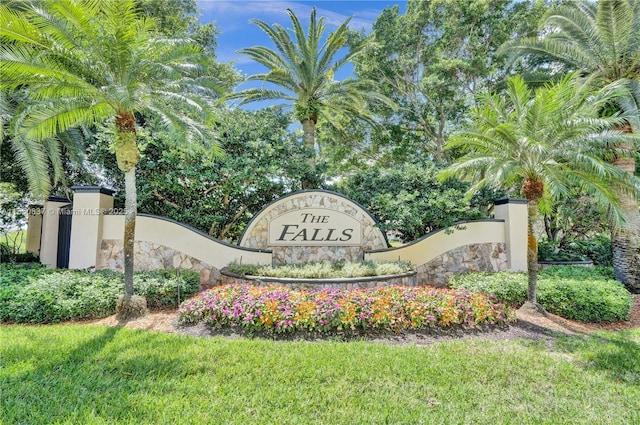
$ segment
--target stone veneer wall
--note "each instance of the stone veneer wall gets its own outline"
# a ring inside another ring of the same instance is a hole
[[[335,282],[315,283],[292,283],[274,282],[277,284],[300,289],[325,288],[363,288],[390,285],[422,286],[429,285],[444,287],[451,276],[471,271],[503,271],[508,269],[507,262],[506,248],[504,243],[485,243],[467,245],[447,252],[424,264],[417,267],[414,275],[362,282],[346,283]],[[251,280],[222,275],[219,269],[183,253],[162,245],[137,240],[134,246],[136,270],[178,269],[199,271],[201,287],[205,288],[228,283],[247,283],[262,286],[275,283],[259,280]],[[102,240],[97,269],[124,270],[124,259],[121,240]]]
[[[333,261],[341,259],[347,261],[356,261],[364,259],[364,252],[387,248],[387,241],[373,219],[358,206],[349,202],[346,198],[327,192],[304,192],[297,195],[293,195],[279,205],[274,205],[266,214],[257,217],[256,221],[250,223],[240,242],[241,246],[258,249],[269,250],[273,252],[273,264],[285,264],[315,261]],[[285,213],[306,208],[324,208],[336,211],[352,216],[362,224],[362,245],[357,247],[329,246],[290,246],[282,247],[268,245],[268,226],[270,221]]]
[[[293,246],[289,247],[272,247],[273,264],[288,264],[301,262],[324,261],[337,261],[341,260],[351,262],[356,261],[360,261],[364,259],[364,251],[359,247],[343,247],[323,246],[319,247],[299,246]]]
[[[220,284],[220,273],[217,268],[183,253],[162,245],[154,243],[142,241],[134,241],[134,259],[135,269],[142,271],[165,269],[177,269],[198,271],[200,274],[200,283],[202,288],[208,288]],[[95,269],[99,269],[124,270],[124,260],[123,245],[121,240],[106,240],[102,239],[99,259]]]
[[[451,276],[471,271],[490,271],[494,272],[508,270],[507,256],[505,243],[480,243],[467,245],[451,250],[416,268],[419,285],[431,285],[444,287]]]

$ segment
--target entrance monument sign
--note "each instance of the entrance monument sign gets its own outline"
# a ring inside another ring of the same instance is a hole
[[[311,190],[293,193],[270,204],[257,214],[249,224],[241,238],[239,245],[243,247],[273,251],[273,263],[295,263],[313,261],[333,261],[340,260],[351,261],[362,260],[366,251],[384,249],[388,247],[386,238],[377,225],[376,221],[364,208],[353,201],[337,193],[323,190]]]

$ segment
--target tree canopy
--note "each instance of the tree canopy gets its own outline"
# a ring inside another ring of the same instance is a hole
[[[528,202],[528,250],[529,302],[536,305],[537,257],[537,243],[533,228],[537,214],[539,201],[546,196],[556,200],[573,194],[571,189],[580,188],[587,191],[604,204],[610,205],[613,218],[619,222],[624,220],[622,206],[617,195],[622,191],[634,193],[640,181],[604,160],[602,154],[612,142],[631,137],[614,128],[624,120],[618,117],[600,117],[601,108],[609,102],[617,87],[612,87],[593,95],[575,75],[569,75],[556,84],[550,84],[535,91],[531,90],[520,76],[509,78],[505,95],[492,94],[483,96],[478,107],[471,111],[469,128],[454,135],[446,146],[450,149],[463,147],[467,152],[441,174],[443,178],[457,176],[472,182],[470,194],[486,186],[502,187],[524,196]]]

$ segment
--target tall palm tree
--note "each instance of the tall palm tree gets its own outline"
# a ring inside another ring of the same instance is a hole
[[[341,117],[359,118],[374,124],[376,119],[367,111],[367,100],[380,101],[391,104],[387,98],[376,92],[370,81],[350,79],[335,81],[333,76],[361,50],[357,48],[351,48],[342,58],[336,58],[340,51],[348,47],[348,25],[350,18],[345,21],[323,41],[326,26],[323,18],[316,19],[316,9],[312,8],[309,26],[306,34],[297,16],[289,8],[287,11],[293,25],[293,38],[285,28],[278,24],[271,26],[264,21],[256,20],[251,21],[264,31],[276,46],[275,50],[260,45],[239,50],[267,68],[268,72],[249,76],[246,81],[259,81],[274,84],[277,88],[256,88],[248,89],[229,95],[230,99],[242,99],[241,104],[266,100],[282,100],[293,103],[294,116],[301,123],[305,137],[305,146],[310,152],[316,148],[315,126],[320,118],[340,129]],[[315,166],[315,156],[309,160],[311,167]]]
[[[629,118],[619,126],[626,131],[640,132],[638,102],[634,100],[634,86],[636,91],[640,77],[640,0],[600,0],[597,4],[584,0],[566,3],[549,11],[543,19],[541,37],[516,40],[504,44],[502,51],[511,55],[512,59],[525,55],[530,55],[562,67],[561,71],[579,71],[588,76],[591,85],[597,89],[614,82],[622,83],[626,88],[604,111],[621,111]],[[620,193],[621,201],[624,211],[625,220],[612,228],[612,244],[616,277],[634,292],[640,292],[640,211],[638,205],[638,194]],[[612,146],[618,147],[618,154],[612,159],[615,164],[632,175],[635,171],[635,157],[638,153],[638,144],[626,145],[613,141]]]
[[[520,192],[528,201],[528,302],[536,307],[537,263],[537,242],[533,229],[539,202],[545,195],[556,199],[568,195],[573,188],[578,187],[590,193],[602,202],[611,205],[614,219],[620,221],[621,205],[617,195],[621,191],[631,192],[640,186],[639,180],[602,159],[600,153],[606,144],[618,139],[630,140],[634,137],[614,129],[623,119],[612,117],[599,117],[599,111],[612,95],[610,91],[588,96],[584,87],[574,76],[568,76],[555,85],[548,85],[534,92],[528,88],[521,76],[508,79],[505,97],[494,94],[481,98],[478,107],[472,111],[470,129],[452,135],[446,149],[463,148],[469,152],[460,158],[442,173],[442,177],[458,176],[473,182],[470,193],[485,186],[500,187]]]
[[[137,117],[147,114],[158,116],[168,131],[187,134],[189,140],[196,138],[208,144],[212,139],[207,125],[214,117],[209,101],[216,95],[217,86],[200,65],[201,46],[189,40],[160,38],[155,31],[155,20],[141,17],[133,0],[42,0],[24,13],[0,5],[0,64],[3,76],[0,87],[11,92],[23,92],[25,99],[13,122],[16,134],[33,145],[38,142],[43,144],[70,129],[96,125],[112,119],[115,129],[113,146],[119,167],[125,176],[125,219],[124,242],[125,294],[120,312],[131,314],[133,290],[133,253],[137,199],[135,173],[140,154],[136,136],[138,128]]]

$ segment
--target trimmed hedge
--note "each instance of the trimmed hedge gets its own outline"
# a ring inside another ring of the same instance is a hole
[[[560,249],[554,243],[547,240],[541,241],[538,246],[538,261],[578,261],[591,260],[595,266],[613,266],[613,260],[611,246],[611,240],[607,236],[597,235],[591,239],[582,241],[576,241],[572,242]]]
[[[124,282],[123,274],[107,270],[94,272],[67,270],[48,270],[42,267],[32,266],[0,265],[0,322],[35,323],[54,323],[69,320],[101,318],[115,313],[117,296],[123,292]],[[184,300],[192,296],[199,291],[199,276],[197,272],[183,271],[177,276],[173,269],[153,272],[139,272],[134,275],[134,293],[146,297],[149,308],[175,308]]]
[[[537,300],[547,311],[566,318],[589,322],[628,320],[632,304],[632,296],[621,283],[612,279],[613,271],[607,267],[577,267],[564,266],[560,267],[551,267],[540,271],[537,292]],[[527,297],[527,277],[525,273],[517,273],[501,272],[497,273],[473,272],[452,277],[449,281],[450,288],[465,289],[489,294],[517,308],[525,302]]]

